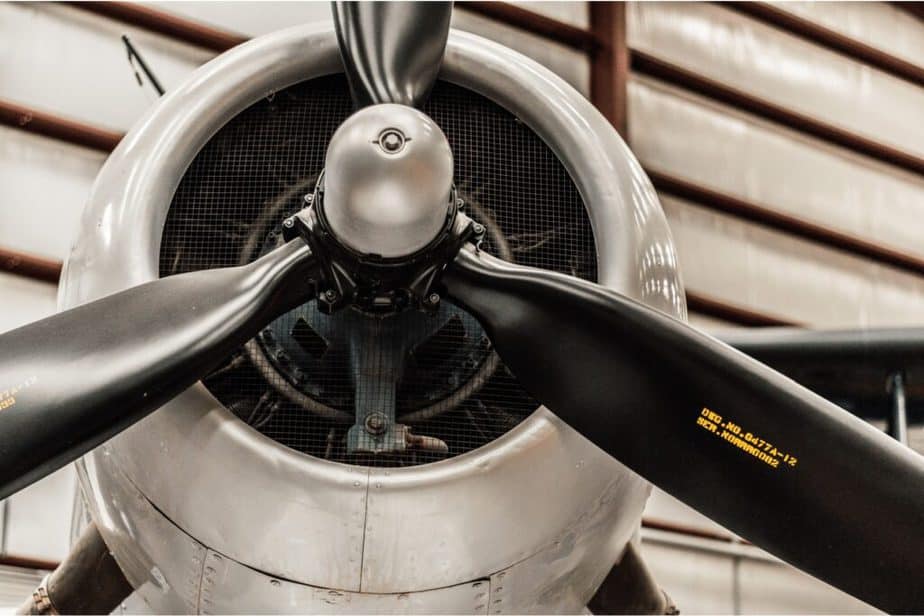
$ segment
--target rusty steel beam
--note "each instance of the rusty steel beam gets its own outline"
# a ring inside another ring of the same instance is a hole
[[[59,279],[62,266],[61,262],[0,247],[0,271],[14,274],[40,281],[57,284]]]
[[[73,1],[64,3],[76,8],[132,26],[140,28],[186,43],[221,53],[248,40],[245,36],[215,28],[162,11],[134,3],[120,2]]]
[[[629,69],[629,56],[626,37],[626,7],[624,3],[601,2],[591,2],[589,6],[591,32],[601,43],[591,57],[591,69],[590,98],[595,105],[617,130],[624,140],[628,141],[627,88]]]
[[[0,99],[0,124],[23,130],[61,141],[105,152],[110,152],[122,138],[122,134],[26,107],[10,101]]]

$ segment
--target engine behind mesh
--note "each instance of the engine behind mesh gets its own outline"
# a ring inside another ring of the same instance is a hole
[[[396,388],[396,416],[416,434],[441,440],[449,453],[418,448],[391,454],[348,454],[346,442],[357,394],[345,360],[330,341],[317,334],[314,310],[309,306],[285,316],[233,354],[203,383],[234,414],[269,438],[306,454],[344,463],[380,466],[407,466],[435,461],[470,451],[492,441],[523,421],[537,406],[493,353],[470,316],[457,310],[410,352]],[[202,149],[185,174],[174,197],[163,232],[160,259],[160,276],[238,264],[252,260],[279,242],[279,222],[302,206],[322,168],[328,140],[352,109],[347,84],[342,74],[305,81],[261,100],[231,120]],[[423,110],[442,127],[454,152],[456,184],[469,215],[488,227],[487,250],[516,262],[596,280],[596,249],[584,204],[564,167],[542,140],[506,110],[472,91],[440,81]],[[298,344],[295,358],[291,352],[293,340]]]

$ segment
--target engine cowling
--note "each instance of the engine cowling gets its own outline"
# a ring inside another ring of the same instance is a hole
[[[450,453],[420,452],[419,463],[388,464],[325,454],[326,431],[311,448],[271,431],[273,417],[259,427],[209,378],[80,461],[79,474],[95,523],[132,584],[156,611],[367,611],[475,612],[576,611],[584,606],[636,530],[650,486],[543,409],[520,405],[512,414],[517,424],[465,447],[449,442]],[[209,62],[157,105],[133,129],[106,163],[88,201],[80,236],[62,277],[59,304],[64,309],[171,272],[165,254],[189,191],[210,189],[205,179],[195,187],[188,180],[227,126],[236,131],[255,104],[325,81],[336,84],[341,67],[334,32],[325,26],[303,26],[257,38]],[[561,166],[575,197],[585,208],[598,281],[682,319],[685,308],[670,235],[654,191],[631,153],[602,116],[580,94],[542,66],[506,48],[470,34],[451,33],[439,83],[430,102],[438,112],[446,102],[439,89],[465,91],[474,105],[495,104],[518,120]],[[299,381],[285,370],[274,346],[262,339],[240,357],[255,364],[254,353],[276,357],[262,366],[290,384]],[[304,416],[324,420],[323,409],[350,413],[306,386]],[[331,115],[329,125],[339,125],[335,84],[306,110]],[[250,225],[245,245],[224,258],[255,258],[272,229],[252,236]],[[479,372],[490,355],[485,353],[475,368],[456,375],[462,386],[489,377]],[[461,131],[480,120],[460,110],[445,110]],[[289,183],[296,199],[307,193],[311,170]],[[221,239],[201,252],[222,255]],[[496,250],[503,254],[504,232],[500,223]],[[452,149],[458,154],[466,150],[464,141]],[[453,395],[438,389],[436,399]]]

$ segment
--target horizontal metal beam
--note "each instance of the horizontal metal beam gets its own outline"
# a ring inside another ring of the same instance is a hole
[[[220,53],[248,40],[245,36],[215,28],[162,11],[134,3],[120,2],[73,1],[64,3],[76,8],[132,26],[140,28],[180,41]]]
[[[14,274],[40,281],[56,284],[58,283],[62,266],[61,262],[37,256],[0,247],[0,271]]]
[[[700,537],[645,527],[643,523],[641,538],[643,543],[656,543],[673,548],[703,552],[725,556],[734,559],[742,558],[784,566],[784,562],[754,545],[742,542],[726,542],[700,538]]]
[[[5,566],[39,570],[44,571],[52,571],[56,569],[60,563],[55,561],[10,555],[0,555],[0,566]]]
[[[11,101],[0,99],[0,124],[23,130],[61,141],[109,153],[122,138],[122,134],[20,105]]]
[[[740,543],[744,541],[737,539],[734,535],[729,532],[721,532],[683,524],[657,518],[645,517],[642,521],[642,527],[645,528],[664,531],[687,536],[707,539],[729,543],[736,542]]]
[[[688,311],[722,320],[736,325],[750,327],[766,327],[777,326],[801,327],[805,325],[778,316],[731,304],[721,300],[704,295],[688,289],[686,295]]]

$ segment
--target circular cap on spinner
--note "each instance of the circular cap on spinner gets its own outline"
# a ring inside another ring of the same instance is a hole
[[[326,153],[323,210],[329,227],[338,240],[350,248],[365,255],[373,254],[388,258],[407,256],[425,248],[445,226],[453,180],[453,157],[446,137],[432,119],[414,108],[396,104],[381,104],[364,108],[346,119],[332,137]]]

